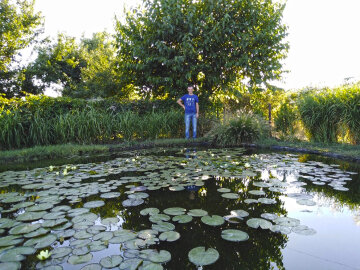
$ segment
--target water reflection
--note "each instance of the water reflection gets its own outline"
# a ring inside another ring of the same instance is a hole
[[[180,239],[174,242],[159,241],[141,249],[150,248],[170,251],[172,260],[163,266],[167,269],[197,269],[187,258],[188,252],[193,248],[199,246],[215,248],[220,254],[220,259],[212,265],[207,266],[203,269],[305,269],[331,269],[336,266],[356,269],[359,260],[354,251],[360,247],[353,239],[360,238],[359,223],[360,217],[359,176],[345,172],[357,170],[345,163],[334,166],[332,162],[321,162],[310,157],[282,154],[244,154],[244,150],[206,150],[186,149],[153,153],[146,152],[130,153],[126,156],[103,162],[66,167],[59,167],[51,170],[40,169],[29,172],[20,172],[13,176],[5,173],[0,174],[0,179],[7,184],[2,185],[0,199],[1,217],[12,219],[27,211],[27,207],[10,211],[14,204],[4,202],[10,195],[26,197],[24,201],[38,203],[39,198],[44,198],[56,205],[69,205],[73,209],[82,209],[87,202],[104,200],[105,206],[90,209],[98,218],[93,224],[103,226],[102,222],[109,218],[116,218],[116,222],[105,226],[107,231],[116,231],[125,229],[138,232],[142,230],[151,229],[153,224],[148,217],[139,214],[143,208],[157,208],[162,212],[169,207],[181,207],[187,209],[204,209],[211,215],[228,216],[231,210],[246,210],[250,215],[236,223],[227,222],[216,228],[202,223],[200,217],[194,217],[192,222],[184,224],[173,222],[176,231],[180,233]],[[251,218],[260,218],[263,213],[272,213],[282,217],[286,216],[299,219],[302,226],[306,225],[316,230],[317,234],[308,236],[293,233],[287,234],[277,233],[267,229],[252,229],[245,223]],[[122,254],[129,249],[123,244],[113,244],[103,241],[107,248],[101,251],[91,252],[94,256],[89,263],[98,263],[102,257],[114,254]],[[249,240],[242,242],[230,242],[221,238],[221,231],[226,229],[237,229],[248,233]],[[144,191],[150,195],[140,206],[124,207],[123,203],[130,195],[139,194]],[[81,269],[85,264],[69,265],[66,258],[53,262],[67,269]],[[23,269],[35,268],[37,261],[34,255],[28,257],[22,264]],[[52,243],[52,249],[71,245],[74,238]],[[229,190],[236,195],[235,199],[224,198],[220,188]],[[120,194],[113,198],[104,198],[101,194],[115,192]],[[76,230],[87,229],[92,225],[77,224]],[[24,179],[30,179],[32,184],[40,184],[28,189],[23,188],[30,183]],[[2,237],[8,235],[8,228],[3,228]],[[69,221],[73,221],[73,217],[65,216]],[[180,191],[169,191],[170,187]],[[345,181],[337,181],[340,176]],[[309,263],[305,267],[304,259]],[[335,181],[335,185],[328,185]]]

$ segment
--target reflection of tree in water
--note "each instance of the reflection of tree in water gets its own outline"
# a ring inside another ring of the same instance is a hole
[[[181,238],[175,242],[171,243],[163,242],[156,246],[152,246],[149,248],[163,249],[168,250],[172,255],[172,259],[165,267],[169,269],[197,269],[189,261],[187,255],[192,248],[199,246],[211,247],[217,249],[220,254],[220,258],[215,264],[205,267],[205,269],[271,269],[271,264],[275,264],[279,269],[283,269],[281,248],[283,249],[287,241],[287,237],[279,233],[274,233],[268,230],[256,229],[251,228],[246,225],[247,217],[238,224],[225,223],[219,227],[213,227],[203,224],[200,217],[194,217],[192,222],[185,224],[178,224],[174,222],[177,231],[181,234]],[[162,213],[164,209],[171,207],[182,207],[188,210],[200,208],[208,211],[209,215],[218,215],[222,216],[229,215],[231,210],[240,209],[248,211],[251,217],[259,217],[263,212],[276,213],[282,216],[286,214],[283,204],[279,199],[279,193],[268,192],[266,197],[276,199],[277,203],[272,205],[246,204],[243,201],[248,198],[256,198],[256,196],[248,193],[248,191],[254,188],[244,184],[248,181],[243,181],[239,180],[230,182],[228,178],[220,178],[216,181],[213,177],[205,182],[206,195],[200,195],[200,190],[183,191],[179,192],[159,191],[153,191],[149,192],[150,196],[146,205],[142,205],[135,208],[129,208],[134,210],[129,213],[126,209],[123,213],[126,221],[123,225],[123,228],[136,230],[137,231],[151,228],[151,223],[147,217],[143,217],[139,215],[140,210],[149,207],[154,207],[159,208]],[[221,238],[221,231],[227,229],[237,229],[248,232],[250,239],[240,243],[226,241]],[[223,198],[217,190],[220,186],[229,188],[239,194],[240,198],[236,200],[231,200]],[[188,198],[195,194],[193,201]]]
[[[307,161],[312,160],[318,161],[327,164],[339,164],[341,170],[351,171],[359,173],[351,176],[352,180],[351,181],[347,181],[345,186],[350,190],[346,191],[340,191],[333,189],[333,187],[327,185],[319,186],[314,184],[310,181],[304,178],[300,179],[308,184],[302,187],[308,192],[313,192],[319,196],[320,200],[326,200],[327,203],[331,204],[331,208],[337,208],[346,206],[353,210],[358,210],[360,203],[360,168],[359,164],[352,164],[348,162],[310,155],[304,155],[298,158],[303,162]]]

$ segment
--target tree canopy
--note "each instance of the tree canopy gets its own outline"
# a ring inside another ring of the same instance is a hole
[[[59,84],[62,89],[62,95],[66,96],[83,98],[98,97],[106,97],[125,94],[119,82],[117,71],[115,69],[115,50],[113,40],[109,34],[103,32],[93,34],[92,38],[82,38],[78,43],[74,37],[70,37],[63,34],[59,34],[57,40],[54,42],[43,45],[38,51],[38,56],[34,63],[29,66],[29,72],[33,78],[33,81],[38,81],[42,90],[54,84]]]
[[[16,57],[19,53],[19,51],[29,46],[34,40],[37,35],[41,32],[42,18],[40,13],[34,13],[34,0],[19,0],[15,1],[7,0],[1,0],[0,3],[0,93],[4,93],[8,96],[13,96],[17,91],[18,93],[21,84],[24,79],[24,70],[22,70],[16,60]]]
[[[279,79],[282,72],[281,60],[285,58],[289,46],[284,40],[287,34],[287,28],[281,22],[284,5],[270,0],[205,0],[201,1],[189,0],[144,0],[144,8],[133,9],[127,13],[125,22],[116,21],[116,42],[118,50],[118,67],[121,72],[121,79],[129,84],[136,85],[143,96],[161,97],[168,96],[173,98],[182,94],[189,83],[200,84],[200,96],[207,98],[215,91],[239,79],[247,83],[254,88],[275,79]]]

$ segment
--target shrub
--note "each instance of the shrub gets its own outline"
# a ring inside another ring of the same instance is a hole
[[[281,132],[280,133],[282,137],[294,135],[296,127],[296,123],[299,117],[298,118],[298,113],[297,109],[295,105],[290,103],[289,99],[286,99],[284,103],[281,104],[277,112],[275,113],[274,118],[275,130],[279,132]]]
[[[249,113],[244,113],[242,112],[237,115],[229,118],[222,123],[215,125],[207,135],[211,140],[214,144],[222,146],[233,146],[238,145],[242,143],[248,143],[253,142],[261,138],[267,137],[269,134],[269,126],[267,122],[260,116]]]

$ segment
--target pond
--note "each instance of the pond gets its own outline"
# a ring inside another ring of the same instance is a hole
[[[0,269],[143,269],[328,269],[360,269],[360,190],[359,165],[312,156],[283,153],[256,152],[240,148],[232,149],[163,149],[136,151],[69,164],[0,172],[0,234]]]

